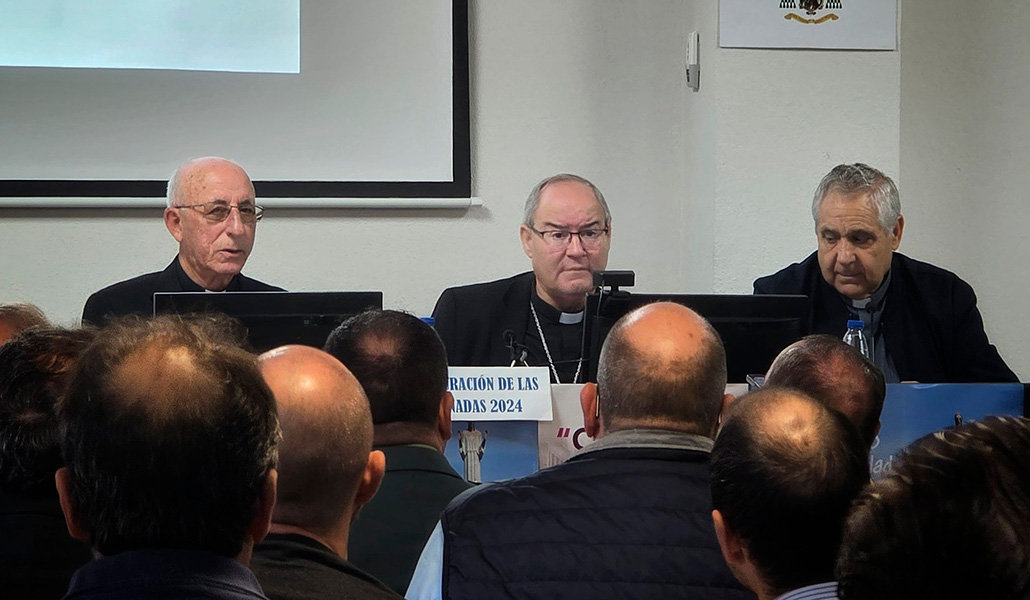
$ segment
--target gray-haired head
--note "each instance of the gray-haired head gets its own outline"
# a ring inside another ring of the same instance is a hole
[[[180,199],[181,195],[188,187],[189,180],[198,172],[194,168],[202,164],[216,161],[230,163],[243,170],[239,164],[231,160],[215,156],[208,156],[191,159],[178,166],[169,178],[166,190],[166,204],[169,208],[176,206],[176,202]]]
[[[543,191],[549,184],[564,182],[578,182],[588,187],[604,211],[605,217],[605,227],[611,223],[611,213],[607,203],[601,191],[591,181],[573,174],[563,173],[551,176],[539,182],[531,191],[525,203],[523,224],[528,227],[534,227],[534,218]]]
[[[900,196],[896,185],[889,177],[879,170],[862,163],[856,163],[851,165],[845,164],[837,165],[821,180],[814,194],[812,206],[812,216],[818,227],[820,205],[827,194],[832,191],[848,194],[860,193],[866,194],[877,211],[879,221],[884,230],[890,232],[897,223],[901,212]]]

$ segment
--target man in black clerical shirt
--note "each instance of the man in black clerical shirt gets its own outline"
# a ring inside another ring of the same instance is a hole
[[[561,174],[547,178],[535,186],[526,201],[524,221],[519,230],[523,248],[532,263],[533,271],[496,281],[448,289],[440,296],[433,313],[436,329],[446,345],[450,365],[497,365],[522,364],[548,366],[555,383],[583,382],[585,375],[581,351],[582,326],[585,295],[593,289],[592,274],[606,267],[611,237],[611,214],[602,193],[592,183],[577,175]]]
[[[241,271],[253,247],[257,221],[261,218],[262,208],[255,203],[254,187],[248,175],[239,165],[222,158],[206,157],[189,161],[178,168],[169,180],[164,222],[168,230],[179,244],[179,254],[163,271],[144,275],[109,286],[91,295],[84,307],[82,320],[100,325],[113,316],[132,314],[148,316],[153,314],[153,296],[155,292],[224,291],[281,291],[281,289],[243,276]]]
[[[813,332],[843,336],[848,319],[862,319],[871,335],[874,363],[881,369],[887,382],[909,381],[932,382],[1014,382],[1018,380],[987,339],[972,287],[951,272],[897,253],[905,224],[897,186],[883,172],[858,162],[853,165],[839,165],[823,178],[814,194],[812,210],[819,248],[804,260],[754,282],[755,294],[805,294],[811,298]]]

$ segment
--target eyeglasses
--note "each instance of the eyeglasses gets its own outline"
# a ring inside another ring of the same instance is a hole
[[[594,250],[600,247],[605,237],[609,232],[609,228],[591,229],[586,229],[579,231],[556,230],[540,231],[530,226],[529,229],[542,237],[544,241],[547,245],[556,249],[567,247],[571,242],[573,236],[578,236],[583,249]]]
[[[232,205],[218,201],[199,204],[175,206],[174,208],[181,209],[187,208],[199,210],[204,218],[211,222],[224,222],[229,216],[233,208],[238,210],[241,221],[248,224],[254,223],[260,220],[263,214],[263,207],[254,204],[248,203],[237,205]]]

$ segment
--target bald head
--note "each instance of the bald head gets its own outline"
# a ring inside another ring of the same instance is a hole
[[[718,532],[729,562],[740,579],[761,597],[773,597],[803,586],[833,580],[833,566],[841,540],[843,524],[850,505],[868,480],[865,448],[854,426],[841,414],[795,390],[767,388],[738,399],[730,406],[711,455],[711,488],[717,531],[723,527],[747,549],[746,558],[762,584],[740,577],[741,568],[734,568],[734,552],[727,552],[726,531]]]
[[[273,518],[274,523],[293,525],[318,532],[331,529],[342,521],[349,522],[359,485],[372,448],[372,419],[367,399],[358,381],[342,363],[323,351],[305,346],[285,346],[265,353],[258,358],[262,374],[276,399],[283,436],[280,451],[279,495]]]
[[[765,385],[772,387],[787,387],[799,390],[827,406],[842,413],[859,429],[867,448],[871,447],[877,433],[886,391],[884,378],[880,369],[855,349],[836,337],[825,335],[811,335],[785,348],[775,359],[766,376]]]
[[[655,303],[635,310],[618,321],[607,336],[601,351],[598,368],[598,388],[602,426],[607,432],[636,427],[662,428],[708,435],[713,431],[721,404],[727,379],[725,352],[718,334],[702,317],[686,307],[671,303]]]

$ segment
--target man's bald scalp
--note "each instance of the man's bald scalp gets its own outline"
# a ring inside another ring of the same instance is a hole
[[[638,309],[621,318],[609,333],[602,347],[598,369],[598,389],[602,420],[605,430],[609,432],[632,427],[660,427],[707,435],[713,431],[724,394],[727,377],[725,351],[718,335],[708,322],[687,307],[671,303],[656,303]]]
[[[372,448],[373,428],[368,401],[360,384],[343,364],[323,351],[304,346],[286,346],[263,354],[260,358],[262,374],[276,397],[283,436],[280,452],[280,469],[278,499],[273,518],[274,522],[301,527],[312,531],[326,530],[338,522],[342,511],[352,503]]]

